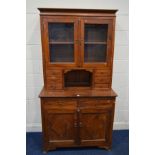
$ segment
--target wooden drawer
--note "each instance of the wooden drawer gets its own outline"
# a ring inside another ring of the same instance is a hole
[[[94,83],[94,87],[98,89],[99,87],[99,89],[102,88],[109,88],[110,87],[111,79],[111,75],[110,70],[96,70],[95,72]]]
[[[51,90],[56,89],[62,89],[62,74],[59,74],[62,72],[57,71],[59,72],[56,71],[55,74],[51,75],[52,76],[47,76],[47,89]],[[60,73],[58,74],[57,75],[58,72]]]
[[[74,109],[77,107],[77,101],[72,99],[44,99],[43,103],[44,101],[44,108],[47,109],[55,109],[56,108],[57,109],[67,108],[71,109],[69,108]]]
[[[58,76],[62,77],[62,71],[60,70],[47,70],[46,74],[48,75],[46,76]]]
[[[58,79],[62,79],[58,76],[53,76],[55,75],[51,76],[48,76],[47,79],[48,81],[52,81],[53,80],[54,81]]]
[[[62,83],[62,78],[61,78],[54,76],[49,76],[51,77],[47,77],[47,82],[50,83],[51,82]]]
[[[99,89],[106,88],[110,88],[110,84],[108,82],[107,84],[105,83],[101,84],[103,83],[96,83],[94,84],[95,88]]]
[[[99,76],[101,77],[95,77],[94,82],[97,83],[109,83],[111,79],[110,75],[109,77],[103,77]]]
[[[107,108],[111,108],[112,107],[114,103],[114,99],[100,99],[96,98],[98,99],[81,99],[79,102],[79,106],[82,108],[88,108],[92,107],[93,108],[98,108],[96,107],[101,108],[99,107]]]
[[[95,76],[100,76],[98,77],[103,76],[111,76],[111,74],[110,70],[95,70]]]
[[[57,80],[58,81],[48,81],[47,84],[47,89],[49,90],[58,89],[62,89],[62,82],[61,82]]]

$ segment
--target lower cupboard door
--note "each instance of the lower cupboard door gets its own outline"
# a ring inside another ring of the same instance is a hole
[[[75,142],[75,129],[74,125],[76,118],[75,111],[73,110],[54,110],[51,109],[46,111],[45,121],[46,131],[48,143],[55,147],[58,146],[66,146],[73,145]]]
[[[112,111],[106,110],[106,111],[99,109],[101,110],[89,109],[82,109],[80,113],[80,137],[81,145],[87,146],[102,146],[102,145],[110,143],[111,139],[112,129]]]

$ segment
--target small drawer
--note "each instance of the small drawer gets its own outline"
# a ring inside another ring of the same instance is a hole
[[[71,100],[65,99],[48,99],[44,100],[44,108],[49,109],[56,109],[67,108],[70,109],[68,108],[76,109],[77,105],[77,104],[76,100],[69,99]]]
[[[47,70],[47,74],[46,72],[47,76],[60,76],[61,78],[62,75],[62,71],[60,70]]]
[[[62,78],[61,78],[54,76],[48,76],[47,79],[47,89],[51,90],[56,89],[62,89]]]
[[[110,88],[110,84],[106,83],[108,84],[104,83],[95,83],[94,87],[98,89],[105,88]]]
[[[61,78],[54,76],[49,76],[51,77],[47,77],[47,82],[55,82],[62,83],[62,78]]]
[[[57,81],[48,81],[47,85],[47,89],[51,90],[56,89],[62,89],[62,83],[61,83]]]
[[[97,83],[109,83],[111,79],[110,77],[95,77],[94,82]]]
[[[86,100],[80,100],[79,106],[82,108],[87,108],[94,107],[98,108],[96,107],[111,107],[113,105],[114,101],[115,100],[107,99],[90,99],[92,100],[88,99]]]
[[[110,76],[111,75],[110,70],[96,70],[95,72],[95,76]]]
[[[57,76],[48,76],[47,79],[50,80],[57,80]]]

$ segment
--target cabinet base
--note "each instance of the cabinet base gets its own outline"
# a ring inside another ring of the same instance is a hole
[[[88,97],[79,97],[81,98],[73,97],[50,97],[42,96],[41,99],[42,123],[43,135],[43,139],[44,145],[43,150],[46,152],[51,150],[55,150],[56,148],[87,147],[97,147],[103,149],[110,150],[112,142],[112,133],[113,123],[115,104],[115,96],[111,96],[110,93],[108,97],[106,93],[106,96],[98,97],[94,96]]]
[[[111,151],[111,146],[70,146],[64,148],[85,148],[84,147],[90,148],[94,148],[94,147],[102,149],[109,151]],[[49,151],[53,151],[60,148],[63,148],[65,147],[49,147],[48,149],[44,149],[43,153],[45,154],[49,152]]]
[[[108,150],[106,151],[111,151],[111,146],[98,146],[98,148]]]

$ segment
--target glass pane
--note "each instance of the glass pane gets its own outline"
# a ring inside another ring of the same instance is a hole
[[[48,27],[49,35],[49,46],[50,56],[50,60],[51,64],[53,62],[73,62],[74,60],[74,27],[74,23],[49,23]]]
[[[48,27],[49,35],[49,41],[52,42],[52,41],[55,42],[73,42],[74,40],[74,24],[72,23],[49,23]]]
[[[108,28],[108,24],[85,24],[85,28],[84,43],[85,47],[84,48],[84,61],[87,62],[106,62],[107,50],[107,44]]]
[[[49,48],[50,48],[50,62],[73,62],[74,60],[74,51],[73,53],[74,49],[74,45],[72,44],[51,44]]]
[[[85,44],[85,48],[84,51],[85,49],[84,60],[86,62],[105,62],[106,60],[107,50],[107,46],[103,44]]]
[[[106,42],[107,40],[108,24],[85,24],[85,42]]]

